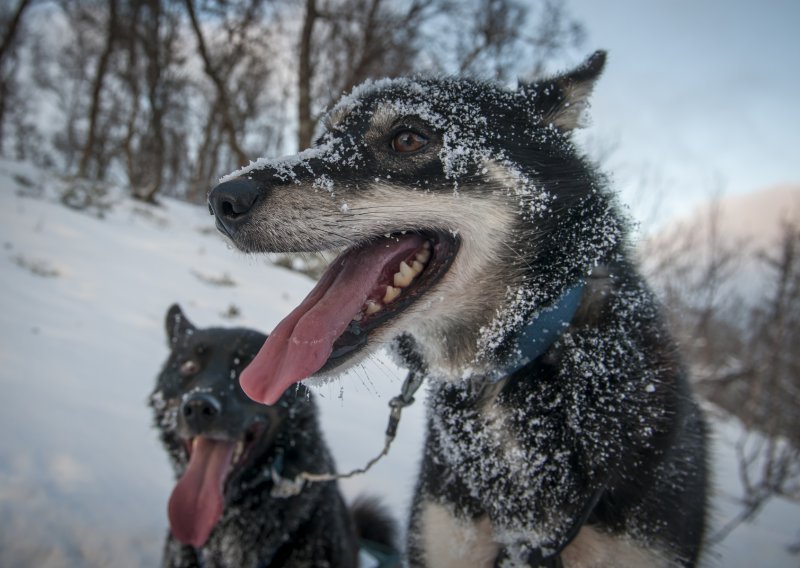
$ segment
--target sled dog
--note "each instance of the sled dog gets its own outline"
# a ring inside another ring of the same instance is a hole
[[[255,331],[239,328],[196,328],[176,305],[171,306],[165,320],[170,353],[150,398],[160,436],[179,479],[167,504],[171,528],[164,549],[163,566],[172,568],[205,567],[234,568],[260,567],[313,568],[356,567],[360,540],[366,538],[388,554],[393,548],[393,522],[375,500],[361,499],[349,511],[334,482],[307,484],[299,494],[290,496],[276,492],[277,479],[292,478],[301,471],[334,472],[333,461],[318,426],[315,404],[306,388],[299,385],[268,407],[249,400],[238,385],[239,374],[259,350],[267,336]]]
[[[308,377],[330,378],[387,344],[412,371],[428,378],[428,430],[408,533],[408,559],[411,566],[694,566],[698,562],[704,534],[707,477],[705,420],[691,393],[684,365],[668,332],[658,304],[630,257],[627,223],[604,176],[578,151],[571,135],[581,125],[591,91],[605,64],[605,52],[597,52],[572,71],[511,89],[496,84],[460,78],[371,80],[340,100],[324,119],[324,130],[312,148],[290,157],[260,160],[224,178],[208,197],[218,228],[240,249],[250,253],[331,251],[337,255],[310,294],[279,323],[240,379],[245,392],[257,401],[274,404],[289,386]]]

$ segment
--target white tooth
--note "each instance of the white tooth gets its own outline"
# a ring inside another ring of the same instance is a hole
[[[232,462],[235,463],[239,460],[242,454],[244,446],[244,442],[243,441],[239,441],[236,445],[234,451],[232,459]]]
[[[383,304],[387,304],[393,301],[400,294],[401,290],[400,288],[396,288],[391,286],[387,286],[385,294],[383,298]]]
[[[422,272],[424,268],[424,264],[416,260],[412,262],[412,268],[415,274],[416,275]]]
[[[430,258],[430,254],[431,254],[429,249],[424,249],[420,251],[415,256],[416,260],[423,264],[425,264]]]
[[[366,314],[369,315],[379,312],[382,308],[381,304],[378,303],[371,300],[369,300],[366,305]]]
[[[353,321],[359,322],[362,318],[363,319],[364,314],[363,312],[359,312],[353,319]]]
[[[414,271],[409,267],[407,263],[401,261],[400,267],[400,271],[394,274],[394,285],[397,287],[405,287],[409,285],[413,279],[415,275]]]
[[[197,445],[199,442],[199,436],[193,439],[191,445],[192,451],[194,451],[195,450]]]
[[[409,285],[413,279],[413,275],[406,276],[399,272],[397,272],[394,276],[393,282],[396,287],[403,288]]]

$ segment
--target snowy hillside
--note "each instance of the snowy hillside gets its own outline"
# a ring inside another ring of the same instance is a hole
[[[1,359],[0,382],[5,410],[0,415],[0,525],[0,566],[155,566],[166,529],[166,503],[173,484],[171,471],[156,436],[145,401],[167,352],[163,321],[167,307],[177,300],[197,325],[242,325],[268,330],[312,288],[307,278],[231,251],[217,235],[206,209],[165,199],[164,207],[153,207],[111,196],[116,205],[102,220],[90,213],[73,211],[55,201],[64,184],[9,162],[0,162],[0,233],[3,292],[0,307]],[[341,470],[361,466],[382,448],[390,398],[398,393],[404,373],[382,360],[364,365],[339,384],[316,389],[329,439]],[[423,404],[405,411],[391,455],[369,475],[343,484],[348,498],[363,490],[382,495],[402,515],[413,484],[422,429]],[[224,317],[232,304],[243,313],[233,320]]]
[[[76,211],[58,202],[68,184],[25,165],[0,160],[0,270],[3,294],[0,298],[0,386],[4,408],[0,418],[0,564],[4,566],[156,566],[166,528],[166,502],[174,482],[164,453],[160,448],[145,401],[167,351],[162,322],[168,305],[178,301],[195,324],[248,326],[268,331],[312,288],[310,279],[229,249],[217,234],[206,209],[165,199],[159,208],[127,200],[123,193],[106,195],[111,209]],[[382,447],[389,398],[398,392],[404,373],[384,358],[373,359],[341,380],[315,389],[323,414],[324,429],[341,471],[361,466]],[[797,566],[798,559],[786,553],[786,545],[799,539],[800,507],[783,503],[770,505],[755,526],[741,526],[719,551],[715,566]],[[404,524],[422,443],[423,401],[405,412],[393,451],[367,475],[341,484],[348,499],[365,490],[383,496]],[[734,495],[737,481],[730,444],[736,437],[736,423],[719,421],[720,436],[715,459],[723,492]],[[730,501],[722,498],[715,503],[721,518],[732,513]]]

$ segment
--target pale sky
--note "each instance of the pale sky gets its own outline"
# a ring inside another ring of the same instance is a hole
[[[775,185],[800,185],[800,0],[611,0],[565,0],[572,13],[584,24],[589,34],[583,47],[586,53],[601,48],[609,51],[607,66],[592,98],[591,125],[585,133],[590,144],[615,146],[606,167],[627,202],[642,200],[635,188],[642,186],[663,196],[662,216],[681,214],[720,188],[727,193],[743,193]],[[645,216],[634,203],[634,214]]]

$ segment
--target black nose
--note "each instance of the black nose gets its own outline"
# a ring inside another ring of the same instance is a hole
[[[234,233],[247,219],[249,213],[256,202],[261,192],[254,182],[244,179],[236,179],[220,184],[211,190],[208,197],[209,209],[217,218],[218,226],[230,235]]]
[[[184,400],[181,406],[181,412],[188,427],[195,433],[200,433],[214,425],[221,411],[221,402],[215,397],[205,393],[195,393]]]

